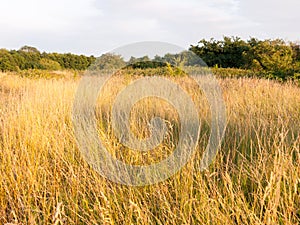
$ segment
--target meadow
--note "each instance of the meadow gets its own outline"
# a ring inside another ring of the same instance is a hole
[[[199,107],[202,121],[201,136],[196,153],[184,168],[166,181],[143,187],[132,187],[114,183],[101,176],[87,164],[77,146],[72,123],[72,106],[80,78],[69,72],[61,72],[52,77],[27,77],[12,73],[0,73],[0,224],[181,224],[300,224],[300,88],[293,82],[282,83],[270,80],[254,78],[218,78],[222,90],[227,111],[227,126],[223,142],[214,163],[205,171],[200,172],[198,163],[209,136],[209,110],[204,96],[198,93],[193,85],[183,80],[177,80],[188,92]],[[107,87],[99,101],[97,118],[99,122],[99,138],[102,138],[115,157],[130,163],[152,163],[160,160],[172,151],[178,137],[177,120],[176,114],[168,104],[157,101],[153,103],[143,103],[151,108],[151,112],[166,118],[169,122],[169,131],[165,141],[153,154],[137,155],[119,144],[110,127],[110,105],[117,90],[127,82],[127,78],[115,77],[111,86]],[[139,118],[138,105],[132,115],[137,123],[133,124],[132,130],[144,130],[140,133],[144,138],[148,132],[146,126],[147,116]]]

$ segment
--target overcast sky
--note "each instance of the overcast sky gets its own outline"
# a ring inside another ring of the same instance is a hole
[[[141,41],[163,41],[178,45],[187,49],[190,44],[196,44],[200,39],[213,37],[219,39],[225,36],[237,36],[247,39],[251,36],[262,39],[269,38],[281,38],[287,40],[300,41],[300,0],[189,0],[8,0],[0,2],[0,48],[17,49],[24,45],[30,45],[36,47],[42,51],[53,52],[69,52],[88,55],[93,54],[97,56],[125,44]]]

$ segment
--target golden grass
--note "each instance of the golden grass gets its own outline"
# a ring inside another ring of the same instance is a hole
[[[0,74],[0,224],[10,223],[19,224],[299,224],[300,216],[300,98],[300,88],[290,83],[281,84],[267,80],[249,79],[224,79],[220,81],[226,103],[228,119],[227,130],[222,147],[214,163],[207,171],[199,172],[197,163],[201,156],[200,152],[178,173],[166,181],[155,185],[136,188],[116,184],[102,177],[86,163],[76,145],[71,119],[72,104],[78,81],[73,79],[29,79],[10,74]],[[102,134],[102,138],[107,138],[107,146],[119,146],[108,126],[102,124],[99,116],[100,126],[106,130]],[[200,140],[200,146],[205,146],[207,139],[208,122]],[[170,149],[173,140],[171,135],[165,145]],[[120,154],[120,158],[126,160],[126,155]],[[160,107],[158,114],[165,115]],[[208,121],[204,112],[203,121]]]

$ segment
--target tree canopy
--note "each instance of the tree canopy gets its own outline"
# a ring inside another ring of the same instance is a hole
[[[24,46],[17,50],[11,50],[11,51],[4,49],[0,49],[0,71],[14,71],[30,69],[37,69],[54,70],[67,69],[84,70],[88,68],[94,62],[96,58],[92,56],[77,55],[69,53],[64,54],[56,53],[44,53],[46,52],[41,53],[37,48],[29,46]]]
[[[168,64],[169,65],[180,67],[185,66],[190,66],[205,65],[205,62],[209,67],[222,68],[230,68],[245,69],[267,74],[267,77],[284,79],[299,76],[300,70],[300,46],[298,43],[286,42],[280,39],[270,40],[272,39],[260,40],[251,37],[249,40],[243,40],[238,37],[224,37],[223,40],[216,40],[212,38],[208,40],[202,39],[195,45],[191,45],[189,50],[176,54],[167,53],[163,56],[156,56],[151,60],[147,55],[139,58],[131,57],[127,62],[119,55],[109,53],[104,54],[99,57],[79,55],[68,53],[63,54],[59,53],[52,53],[40,52],[37,48],[30,46],[24,46],[17,50],[12,50],[0,49],[0,71],[15,71],[32,69],[55,70],[67,69],[82,70],[86,70],[92,65],[93,69],[118,69],[130,65],[134,68],[152,68],[161,67]]]
[[[224,37],[223,40],[219,40],[211,39],[208,41],[204,39],[200,40],[197,45],[191,45],[190,50],[192,51],[200,57],[211,67],[231,68],[248,69],[262,71],[268,74],[271,78],[273,77],[285,79],[289,77],[293,77],[295,74],[300,72],[300,46],[296,43],[287,43],[280,39],[270,40],[272,39],[262,40],[251,38],[246,41],[242,40],[238,37]]]

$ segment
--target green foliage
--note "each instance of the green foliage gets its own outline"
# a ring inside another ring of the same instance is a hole
[[[28,46],[24,46],[17,51],[15,50],[10,51],[3,49],[0,50],[0,71],[13,71],[34,69],[55,70],[65,69],[84,70],[88,68],[91,64],[95,62],[95,57],[93,56],[87,57],[89,56],[71,54],[69,53],[65,54],[53,53],[41,53],[34,47]]]
[[[23,63],[18,65],[21,70],[26,69],[41,69],[40,61],[41,59],[41,54],[36,48],[27,46],[25,46],[21,48],[16,52],[15,53],[16,57],[17,55],[24,60],[22,60]]]
[[[183,71],[180,67],[176,66],[177,67],[170,65],[172,64],[167,63],[167,68],[166,66],[168,73],[168,75],[171,76],[182,76],[186,75],[185,71]]]
[[[296,61],[300,62],[300,44],[298,43],[290,43],[290,45],[293,51],[293,57]]]
[[[46,54],[45,52],[45,57],[54,61],[58,62],[62,68],[67,69],[84,70],[88,68],[91,64],[95,62],[96,58],[93,56],[88,57],[83,55],[77,55],[69,53],[65,54],[54,53]]]
[[[262,71],[256,71],[247,69],[229,68],[218,68],[214,67],[216,68],[211,68],[212,73],[216,76],[220,78],[244,78],[249,77],[247,78],[262,77],[266,77],[267,74]]]
[[[120,71],[123,75],[130,77],[135,76],[161,76],[182,77],[188,75],[185,71],[168,63],[159,62],[155,61],[149,61],[147,62],[138,62],[134,64],[128,65],[121,70],[117,73],[118,75]]]
[[[128,62],[129,65],[134,64],[140,62],[149,62],[152,60],[147,56],[145,56],[138,58],[131,56],[130,60]]]
[[[253,52],[254,57],[254,61],[252,66],[253,68],[266,71],[268,78],[273,78],[285,80],[289,77],[293,77],[293,51],[291,46],[286,45],[282,40],[276,39],[278,40],[273,40],[257,41],[256,45],[250,50]]]
[[[126,64],[123,58],[119,55],[111,54],[112,53],[107,53],[102,55],[98,58],[96,60],[92,66],[91,70],[92,69],[97,70],[107,70],[116,69],[120,69],[126,66]]]
[[[44,70],[61,70],[61,69],[82,71],[87,69],[104,70],[109,70],[120,69],[129,66],[134,69],[153,69],[157,68],[168,67],[170,74],[177,75],[182,73],[182,69],[188,67],[203,66],[207,65],[217,71],[221,77],[226,76],[254,76],[263,77],[280,80],[299,79],[300,69],[300,45],[296,43],[287,43],[280,39],[270,40],[260,40],[253,38],[245,41],[237,37],[224,37],[222,41],[213,39],[207,40],[203,39],[196,45],[191,45],[190,50],[175,54],[168,53],[163,56],[155,56],[153,60],[146,56],[138,58],[133,57],[127,62],[119,55],[109,53],[101,55],[97,60],[94,56],[77,55],[69,53],[65,54],[57,53],[41,53],[37,48],[29,46],[24,46],[17,50],[12,50],[0,49],[0,71]]]
[[[177,67],[182,68],[188,66],[206,66],[206,65],[201,58],[200,58],[194,53],[190,51],[182,51],[182,52],[175,54],[166,53],[163,57],[157,56],[155,56],[154,61],[164,62],[174,66]]]
[[[163,67],[167,66],[167,64],[163,62],[151,61],[140,61],[136,62],[131,64],[131,63],[127,66],[126,67],[128,68],[139,69],[156,68]]]
[[[26,46],[21,47],[19,51],[21,52],[32,53],[40,54],[40,53],[37,48],[30,46],[24,45]]]
[[[46,70],[34,69],[31,69],[27,70],[23,70],[19,72],[19,74],[21,77],[25,77],[35,79],[43,78],[44,79],[51,79],[55,78],[59,79],[65,77],[61,74],[58,74],[54,72]]]
[[[42,68],[42,69],[49,70],[61,70],[61,67],[59,63],[53,60],[45,58],[43,58],[40,60],[40,64]]]
[[[191,46],[190,50],[192,51],[205,61],[208,66],[212,67],[217,66],[225,68],[244,68],[247,64],[247,58],[243,55],[250,50],[249,44],[237,37],[224,37],[224,40],[222,41],[211,39],[208,42],[204,39],[200,40],[197,46]]]
[[[283,80],[291,79],[295,79],[295,73],[299,72],[300,68],[299,64],[300,60],[300,50],[299,45],[292,43],[287,43],[280,39],[270,40],[265,40],[263,41],[252,38],[248,41],[244,41],[237,37],[225,37],[222,41],[211,39],[207,41],[204,39],[199,42],[197,46],[191,46],[190,50],[192,51],[200,57],[211,67],[231,68],[246,69],[250,69],[261,75],[262,74],[268,78]]]
[[[14,57],[10,53],[10,52],[4,49],[0,49],[0,70],[3,71],[16,71],[18,70],[18,66],[16,61]]]

